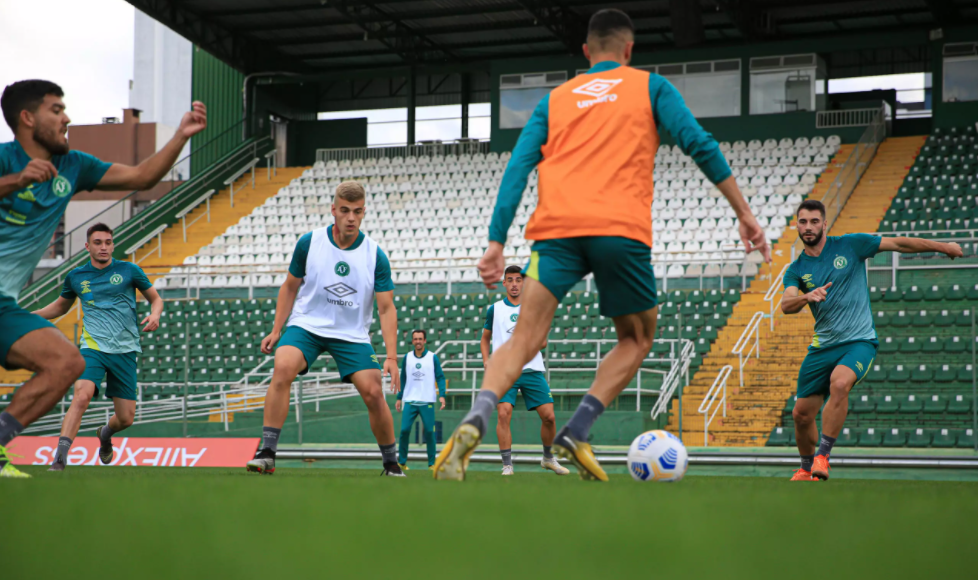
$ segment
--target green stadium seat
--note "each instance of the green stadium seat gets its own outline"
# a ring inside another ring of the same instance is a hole
[[[940,301],[944,299],[945,293],[943,289],[939,286],[933,285],[924,292],[923,300],[928,301]]]
[[[909,434],[907,442],[907,447],[912,447],[921,448],[930,446],[933,436],[929,431],[921,428],[918,428]]]
[[[895,315],[890,318],[889,324],[894,327],[907,327],[910,325],[911,317],[906,315],[905,311],[900,311]]]
[[[952,382],[956,379],[957,371],[949,365],[941,365],[935,371],[933,380],[938,383],[947,383]]]
[[[934,372],[926,365],[920,365],[910,371],[910,380],[917,383],[929,383],[933,380]]]
[[[855,447],[858,443],[858,438],[854,432],[848,428],[843,428],[839,435],[835,444],[835,447]]]
[[[861,414],[866,413],[871,413],[875,410],[876,404],[874,400],[867,395],[861,395],[856,398],[853,405],[853,413]]]
[[[897,302],[901,301],[902,297],[902,293],[895,287],[891,287],[885,294],[883,297],[883,302]]]
[[[897,365],[888,371],[887,376],[888,382],[895,383],[903,383],[909,381],[911,377],[910,368],[903,365]]]
[[[968,289],[966,296],[968,301],[974,301],[978,300],[978,283]]]
[[[954,430],[948,429],[941,429],[936,433],[934,435],[931,444],[933,447],[948,448],[954,447],[957,443],[957,434]]]
[[[882,444],[885,447],[904,447],[907,443],[907,433],[897,428],[887,429],[884,434]]]
[[[578,302],[583,305],[588,306],[596,303],[597,299],[597,294],[592,292],[583,292],[578,297]]]
[[[877,364],[871,367],[864,380],[868,383],[885,383],[887,372],[881,365]]]
[[[965,300],[968,296],[968,291],[959,285],[955,284],[950,287],[947,291],[945,295],[945,300]]]
[[[938,327],[948,327],[954,325],[956,316],[950,313],[946,310],[942,310],[934,319],[933,324]]]
[[[858,446],[863,447],[877,447],[882,444],[883,434],[880,429],[870,428],[857,430],[858,436]]]
[[[932,326],[936,315],[930,314],[924,310],[911,316],[911,326],[918,328]]]
[[[723,301],[723,295],[721,291],[716,290],[712,290],[706,294],[705,297],[706,302],[715,304]]]
[[[948,401],[947,413],[952,414],[963,414],[970,413],[972,408],[972,400],[970,396],[956,395]]]
[[[899,403],[892,395],[886,395],[877,400],[876,411],[879,414],[887,414],[896,413],[899,408]]]
[[[874,318],[874,323],[877,328],[886,328],[890,326],[891,320],[891,316],[887,312],[883,311],[876,311]]]
[[[695,343],[695,349],[697,353],[702,355],[708,353],[711,349],[711,342],[707,339],[703,338],[699,338]]]
[[[789,430],[782,427],[775,427],[772,431],[766,445],[774,447],[777,446],[787,446],[789,443]]]
[[[974,448],[976,441],[975,432],[971,429],[966,429],[962,432],[959,432],[957,439],[956,446],[960,448]]]
[[[879,353],[884,354],[892,354],[898,352],[899,348],[899,342],[895,341],[892,337],[887,337],[882,341],[880,342],[879,349]]]
[[[883,289],[875,287],[870,287],[870,300],[873,302],[877,302],[883,300]]]
[[[973,368],[971,364],[965,366],[958,369],[957,374],[957,380],[963,382],[971,382],[973,379]]]
[[[915,354],[921,352],[922,343],[918,341],[914,337],[910,336],[900,341],[899,350],[900,354]]]
[[[951,337],[945,340],[944,347],[944,352],[948,354],[959,354],[964,353],[968,344],[967,339],[962,339],[961,337],[955,336],[956,337]]]
[[[911,288],[905,291],[903,295],[903,300],[907,302],[918,302],[924,299],[924,294],[923,290],[916,286],[911,286]]]
[[[954,321],[954,325],[970,331],[972,324],[972,311],[969,309],[963,311],[956,316]]]
[[[922,343],[921,351],[928,354],[936,354],[942,352],[944,345],[942,341],[936,337],[931,336]]]
[[[908,395],[906,398],[899,401],[899,413],[904,414],[915,414],[923,411],[923,401],[914,395]]]

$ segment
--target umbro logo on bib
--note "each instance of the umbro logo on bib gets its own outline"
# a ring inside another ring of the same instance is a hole
[[[323,288],[338,299],[327,297],[327,302],[334,305],[352,307],[356,305],[351,301],[340,300],[358,292],[353,288],[341,282]]]
[[[416,379],[422,379],[425,375],[422,371],[417,371],[411,374]]]

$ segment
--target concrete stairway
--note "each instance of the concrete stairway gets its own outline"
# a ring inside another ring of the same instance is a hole
[[[783,315],[776,312],[773,332],[769,320],[762,321],[759,330],[760,358],[752,356],[744,370],[744,387],[739,386],[739,359],[730,352],[756,311],[770,312],[770,304],[762,299],[772,280],[791,259],[791,247],[795,240],[793,221],[782,241],[776,244],[771,268],[764,267],[746,292],[689,386],[683,395],[683,436],[688,445],[704,445],[704,416],[696,411],[723,365],[730,364],[734,369],[727,382],[727,418],[718,413],[709,430],[709,446],[761,446],[765,444],[772,428],[778,424],[786,401],[794,394],[798,370],[810,344],[814,321],[809,314]],[[890,205],[926,137],[890,138],[882,143],[875,157],[831,231],[831,235],[859,232],[874,232]],[[844,146],[836,155],[810,195],[810,199],[822,199],[841,165],[852,150],[852,146]],[[674,401],[669,430],[678,430],[678,400]]]
[[[136,251],[136,259],[152,281],[159,278],[173,267],[181,265],[185,258],[196,254],[206,245],[260,205],[301,174],[307,167],[278,168],[277,175],[268,180],[264,170],[256,170],[255,187],[246,184],[250,179],[250,175],[241,178],[235,183],[234,208],[230,204],[230,191],[225,189],[215,194],[211,199],[210,221],[205,217],[187,229],[187,241],[183,242],[183,230],[180,222],[170,226],[163,234],[162,256],[158,250],[156,238]],[[76,311],[72,311],[56,324],[71,341],[75,336],[75,325],[79,324],[77,332],[81,333],[81,317]],[[24,371],[5,371],[0,368],[0,384],[19,384],[30,378],[31,373]],[[187,216],[187,223],[191,222],[206,211],[206,204],[202,204]],[[0,386],[0,394],[12,391],[11,387]],[[142,297],[137,292],[137,300]]]

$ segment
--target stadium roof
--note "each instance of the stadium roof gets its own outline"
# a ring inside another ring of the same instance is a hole
[[[585,0],[128,0],[131,4],[242,72],[281,71],[312,73],[342,70],[442,64],[458,65],[501,58],[579,54],[589,16],[598,9],[614,6],[630,13],[636,25],[638,46],[652,49],[677,45],[671,9],[695,0],[655,0],[612,2]],[[978,23],[978,0],[699,0],[700,24],[689,24],[689,15],[680,16],[700,46],[888,30],[916,30]],[[680,44],[689,44],[680,32]]]

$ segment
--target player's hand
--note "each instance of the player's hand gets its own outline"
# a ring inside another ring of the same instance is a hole
[[[265,354],[271,354],[273,350],[277,344],[281,336],[280,332],[271,331],[262,341],[261,344],[261,352]]]
[[[739,217],[739,233],[746,253],[757,251],[761,253],[765,262],[770,264],[771,260],[771,251],[764,231],[759,224],[753,214],[749,213]]]
[[[192,111],[185,113],[178,128],[178,133],[188,139],[207,128],[207,117],[205,104],[199,101],[192,102]]]
[[[397,412],[401,412],[402,410],[402,402],[400,399],[395,402],[395,409]]]
[[[815,289],[805,295],[806,298],[809,303],[817,303],[822,302],[826,299],[827,295],[827,290],[832,286],[832,282],[830,282],[824,286]]]
[[[392,393],[396,393],[400,391],[400,380],[399,371],[396,360],[387,357],[383,365],[382,376],[390,376]]]
[[[477,267],[484,284],[488,289],[492,290],[497,288],[496,284],[502,279],[505,266],[505,261],[503,253],[503,245],[498,242],[490,242],[488,248],[483,256],[479,261]]]
[[[25,188],[35,183],[42,183],[52,179],[58,175],[56,167],[49,160],[36,159],[32,159],[18,175],[18,188]]]
[[[945,250],[943,253],[953,260],[953,259],[963,257],[963,251],[959,244],[954,242],[945,244]]]
[[[444,410],[446,405],[446,401],[445,397],[439,397],[439,401],[441,405],[439,410]]]
[[[159,316],[155,316],[151,314],[145,317],[140,323],[145,325],[142,330],[144,332],[151,332],[157,330],[159,327]]]

